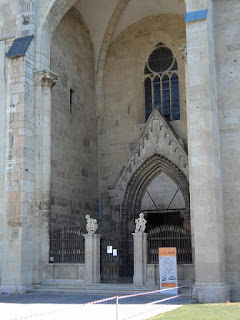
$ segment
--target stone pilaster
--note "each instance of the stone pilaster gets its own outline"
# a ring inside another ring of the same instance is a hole
[[[36,177],[35,182],[35,195],[37,206],[40,215],[41,235],[41,261],[43,265],[42,268],[49,261],[49,234],[51,226],[50,218],[51,202],[51,124],[51,90],[57,82],[57,75],[48,69],[43,71],[37,71],[34,73],[35,85],[35,118],[36,122],[35,124],[36,128],[35,145],[35,173]]]
[[[3,240],[5,236],[4,231],[5,223],[5,219],[4,214],[6,209],[5,208],[6,204],[4,200],[5,198],[5,163],[4,159],[5,153],[5,125],[6,103],[6,86],[4,74],[5,54],[5,41],[0,41],[0,84],[1,82],[0,91],[0,138],[1,136],[0,143],[0,250],[2,253],[4,249]],[[2,264],[0,261],[0,282],[1,284],[2,270]]]
[[[100,283],[100,241],[101,235],[97,234],[86,234],[84,235],[85,239],[85,283],[88,284],[93,284]]]
[[[4,58],[6,77],[6,84],[5,88],[6,98],[2,106],[4,113],[5,126],[3,135],[5,144],[4,179],[5,186],[4,190],[5,194],[4,199],[5,204],[1,216],[3,227],[3,232],[1,240],[1,247],[2,277],[0,291],[17,292],[22,291],[31,286],[33,282],[33,276],[36,263],[36,247],[38,242],[36,236],[36,229],[38,224],[38,220],[34,207],[34,134],[35,130],[34,125],[34,86],[33,79],[34,57],[34,48],[32,43],[24,56],[8,59]]]
[[[212,18],[212,9],[209,2],[207,19],[198,21],[191,21],[186,24],[187,42],[187,104],[188,126],[189,167],[190,183],[191,207],[191,216],[192,230],[194,238],[196,281],[194,292],[194,296],[201,302],[219,302],[228,300],[228,290],[225,284],[225,265],[224,242],[223,208],[222,201],[222,183],[220,153],[218,113],[216,94],[217,89],[216,80],[213,25]]]
[[[142,286],[146,284],[147,262],[147,234],[145,233],[133,233],[134,249],[134,269],[133,284],[137,286]]]

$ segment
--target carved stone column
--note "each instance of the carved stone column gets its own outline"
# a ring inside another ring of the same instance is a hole
[[[133,233],[134,249],[134,269],[133,284],[137,286],[142,286],[146,284],[147,263],[147,233]]]
[[[102,235],[89,233],[84,235],[85,239],[85,283],[88,284],[93,284],[100,283],[100,240],[101,236]]]
[[[49,242],[50,220],[51,198],[51,189],[50,185],[51,181],[51,89],[55,86],[58,76],[50,70],[45,70],[43,71],[38,71],[34,73],[35,79],[35,115],[36,121],[35,125],[36,130],[35,161],[35,171],[36,175],[35,186],[35,192],[37,207],[41,216],[40,219],[41,249],[41,262],[44,264],[48,263],[49,257]]]

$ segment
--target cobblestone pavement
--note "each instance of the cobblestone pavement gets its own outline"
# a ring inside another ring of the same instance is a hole
[[[3,320],[58,320],[81,320],[85,319],[92,320],[96,319],[101,320],[116,320],[116,305],[115,301],[110,301],[95,305],[83,305],[87,303],[109,297],[104,295],[59,293],[46,293],[32,292],[32,293],[12,295],[0,295],[0,319]],[[155,294],[149,296],[143,296],[121,300],[119,301],[118,314],[118,320],[145,320],[154,315],[175,309],[184,304],[193,303],[193,301],[185,297],[180,297],[163,302],[159,301],[166,298],[166,296]]]

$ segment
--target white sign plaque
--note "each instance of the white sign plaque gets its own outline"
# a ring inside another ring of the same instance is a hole
[[[113,256],[117,256],[118,255],[117,250],[118,249],[113,249]]]
[[[113,252],[113,247],[111,246],[107,246],[107,253],[112,254]]]
[[[176,248],[159,248],[159,263],[160,285],[160,289],[167,289],[174,288],[172,289],[161,292],[163,294],[169,295],[173,295],[178,294],[178,289],[174,289],[178,286],[177,283],[177,265]]]

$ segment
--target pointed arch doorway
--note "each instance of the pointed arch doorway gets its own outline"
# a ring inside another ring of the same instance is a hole
[[[127,186],[123,202],[122,211],[122,238],[120,241],[120,249],[119,270],[120,278],[133,277],[133,247],[132,234],[135,228],[134,222],[138,215],[143,210],[148,221],[147,226],[147,231],[154,227],[166,224],[190,227],[189,202],[189,186],[187,178],[181,170],[172,162],[164,156],[159,154],[155,154],[146,160],[134,173]]]
[[[185,200],[178,184],[171,179],[164,171],[160,171],[157,176],[153,179],[147,187],[145,191],[144,195],[142,199],[141,210],[144,213],[148,223],[147,226],[147,232],[154,227],[162,225],[177,225],[182,227],[187,225],[186,207]]]

